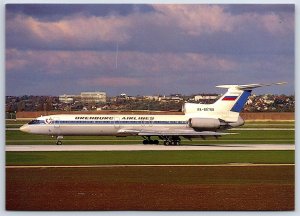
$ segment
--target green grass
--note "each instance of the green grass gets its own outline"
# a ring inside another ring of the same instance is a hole
[[[242,128],[287,128],[291,129],[295,128],[295,125],[293,124],[247,124],[241,127]]]
[[[6,124],[22,124],[22,125],[27,123],[31,120],[20,120],[12,119],[10,120],[6,119]]]
[[[6,152],[6,164],[9,165],[97,165],[120,164],[215,164],[238,163],[266,163],[271,164],[294,163],[295,159],[294,151],[130,151],[98,152],[92,151],[94,152]]]
[[[6,124],[6,128],[19,128],[24,124]]]

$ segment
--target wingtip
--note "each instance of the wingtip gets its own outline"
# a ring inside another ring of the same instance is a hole
[[[283,81],[281,82],[273,83],[277,85],[283,85],[288,83],[284,81]]]

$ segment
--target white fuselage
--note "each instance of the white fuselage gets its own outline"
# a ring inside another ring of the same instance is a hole
[[[20,130],[31,133],[36,134],[59,135],[65,136],[72,135],[118,135],[122,136],[131,135],[136,135],[133,131],[150,130],[164,130],[185,129],[190,128],[188,124],[189,117],[185,115],[73,115],[59,115],[43,116],[38,118],[32,122],[21,127]],[[130,132],[119,133],[124,129]]]

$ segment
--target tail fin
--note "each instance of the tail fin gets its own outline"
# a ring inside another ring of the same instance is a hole
[[[220,99],[213,104],[214,110],[219,113],[223,115],[223,120],[230,121],[236,121],[239,115],[248,99],[248,98],[251,94],[252,90],[255,88],[266,86],[275,85],[279,85],[286,84],[286,82],[277,82],[279,83],[263,84],[258,84],[236,85],[220,85],[215,87],[222,88],[227,88],[228,90]]]

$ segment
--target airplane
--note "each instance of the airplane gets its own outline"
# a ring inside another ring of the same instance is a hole
[[[225,133],[224,130],[244,125],[244,121],[239,115],[248,99],[253,89],[260,87],[274,85],[281,85],[287,82],[277,82],[279,83],[263,84],[231,85],[219,85],[215,87],[228,89],[226,93],[218,99],[215,103],[211,104],[185,103],[182,108],[184,115],[115,115],[83,114],[64,114],[44,116],[39,117],[20,127],[20,131],[35,134],[39,134],[55,136],[57,145],[61,145],[64,136],[89,136],[93,135],[104,136],[139,136],[143,137],[143,144],[159,144],[159,140],[150,138],[154,136],[162,140],[164,145],[180,145],[181,137],[191,140],[194,138],[200,138],[204,139],[208,137],[213,137],[217,138],[223,135],[234,134],[232,133]]]

